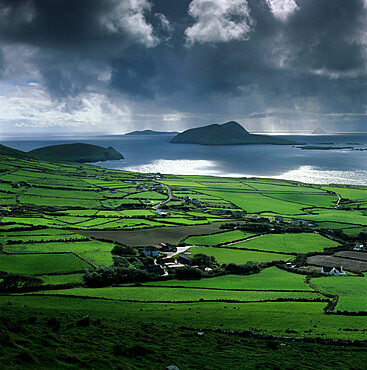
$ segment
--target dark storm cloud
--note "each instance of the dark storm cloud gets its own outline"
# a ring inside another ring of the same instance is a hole
[[[201,11],[202,0],[67,0],[0,0],[0,42],[4,45],[15,45],[35,48],[30,61],[39,71],[50,93],[59,99],[80,94],[91,89],[105,89],[106,94],[120,94],[131,101],[154,102],[158,110],[175,110],[185,112],[247,115],[278,110],[316,111],[322,113],[364,112],[367,81],[366,67],[367,13],[363,0],[289,0],[289,12],[282,14],[273,0],[247,0],[248,7],[239,6],[231,11],[231,21],[248,22],[241,33],[237,34],[237,29],[225,29],[233,26],[225,12],[229,0],[207,1],[211,9],[216,6],[216,19],[207,19]],[[104,70],[109,77],[103,79],[100,75]],[[238,11],[247,11],[242,16]],[[206,36],[202,32],[213,32]]]
[[[299,0],[298,3],[301,9],[301,11],[295,13],[290,19],[284,30],[285,36],[285,41],[292,46],[292,55],[290,58],[290,64],[300,69],[306,68],[311,69],[327,69],[328,71],[343,72],[365,68],[365,47],[362,43],[367,31],[366,24],[366,10],[363,1],[326,0],[320,1]]]
[[[66,0],[0,0],[0,41],[5,45],[34,48],[31,61],[38,69],[52,95],[60,98],[78,94],[99,79],[95,69],[109,68],[114,58],[124,52],[125,48],[135,44],[152,47],[158,42],[158,38],[153,32],[153,28],[145,19],[145,15],[149,14],[151,5],[148,0]],[[163,28],[162,20],[156,17],[155,23],[162,26],[160,32],[165,36],[169,30]]]
[[[115,34],[108,31],[101,21],[104,15],[114,11],[116,1],[108,0],[69,0],[65,1],[55,0],[1,0],[0,5],[0,13],[2,21],[0,25],[0,38],[9,42],[23,43],[36,46],[40,46],[58,49],[59,48],[80,48],[84,49],[93,46],[98,46],[105,43],[109,44],[119,42],[124,42],[127,38],[127,33],[119,33]]]

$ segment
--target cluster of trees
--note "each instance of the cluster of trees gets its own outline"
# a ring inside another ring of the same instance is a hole
[[[214,256],[210,256],[203,254],[195,254],[192,260],[192,264],[195,265],[196,265],[202,268],[206,268],[207,267],[211,268],[215,267],[219,265],[216,260]]]
[[[43,284],[43,280],[38,277],[29,275],[11,274],[6,275],[2,276],[2,280],[0,283],[0,291],[6,292],[9,291],[15,291],[21,289],[28,289],[37,287]]]
[[[257,262],[252,262],[250,261],[244,264],[239,264],[231,263],[227,265],[226,265],[225,269],[227,273],[234,274],[246,275],[250,274],[259,273],[261,270],[261,265]]]
[[[154,265],[154,259],[145,255],[143,251],[139,251],[133,247],[120,244],[116,244],[111,251],[113,260],[114,262],[114,266],[125,267],[129,267],[133,266],[139,268],[143,266],[147,266]]]
[[[118,284],[136,282],[143,282],[151,280],[154,277],[150,274],[143,270],[132,268],[128,268],[117,266],[112,266],[110,267],[101,267],[92,272],[88,272],[83,276],[83,280],[85,284],[91,287],[101,287],[110,285],[114,284]]]

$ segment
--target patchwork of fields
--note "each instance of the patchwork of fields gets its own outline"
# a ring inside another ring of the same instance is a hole
[[[364,187],[324,186],[268,179],[204,177],[136,173],[103,169],[95,166],[0,157],[0,281],[13,274],[40,277],[44,283],[32,291],[4,292],[0,294],[0,306],[7,309],[20,309],[26,305],[32,310],[44,309],[49,312],[75,312],[99,316],[110,315],[134,321],[164,322],[168,325],[207,329],[222,328],[283,336],[301,336],[367,340],[366,318],[360,314],[367,311],[366,278],[353,273],[363,261],[364,250],[357,259],[348,254],[355,242],[362,242],[367,226],[367,191]],[[213,257],[216,265],[204,270],[202,278],[175,277],[166,268],[163,275],[144,281],[95,288],[85,287],[83,277],[86,271],[92,273],[122,263],[125,268],[138,270],[154,265],[144,253],[144,248],[160,243],[170,243],[184,248],[175,255],[196,259],[202,254]],[[318,277],[320,259],[345,259],[348,276]],[[122,245],[136,248],[133,256],[116,258],[110,251]],[[248,266],[252,261],[260,270],[243,273],[227,272],[228,265]],[[160,205],[169,196],[164,185],[169,186],[174,197],[166,204]],[[324,312],[332,302],[331,296],[339,298],[327,316]],[[337,206],[338,194],[342,196],[342,202]],[[306,275],[312,276],[309,285]],[[6,307],[10,299],[13,307]]]

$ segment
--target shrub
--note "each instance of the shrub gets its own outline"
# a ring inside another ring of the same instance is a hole
[[[214,256],[210,256],[203,254],[199,253],[199,254],[194,255],[193,260],[193,264],[195,265],[207,267],[211,267],[218,264]]]
[[[43,281],[42,279],[34,276],[28,275],[9,274],[4,276],[3,279],[4,280],[0,282],[0,290],[3,291],[12,291],[12,290],[32,288],[42,285]]]
[[[111,251],[112,254],[122,256],[135,256],[137,253],[136,249],[130,246],[120,245],[115,245],[113,249]]]
[[[256,262],[248,262],[245,264],[239,264],[232,263],[228,264],[225,268],[226,271],[232,274],[241,274],[245,275],[248,274],[259,273],[261,270],[260,265]]]
[[[100,287],[107,286],[113,284],[118,284],[134,282],[143,282],[152,279],[154,275],[149,274],[145,271],[138,269],[127,268],[118,266],[114,266],[110,267],[101,267],[94,271],[86,273],[83,278],[85,284],[91,287]]]
[[[203,272],[199,269],[195,267],[187,266],[179,268],[175,269],[176,277],[180,279],[191,278],[200,278],[203,276]]]
[[[113,255],[113,262],[114,266],[123,267],[128,268],[130,264],[126,258],[121,256],[115,255]]]

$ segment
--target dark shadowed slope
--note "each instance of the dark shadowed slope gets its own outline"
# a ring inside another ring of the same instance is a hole
[[[202,127],[187,130],[174,137],[170,142],[173,143],[185,143],[207,145],[237,145],[260,144],[289,145],[296,144],[296,142],[272,136],[251,134],[235,121],[231,121],[223,124],[214,124]]]
[[[22,151],[11,148],[0,144],[0,155],[8,156],[16,158],[24,158],[29,157],[29,154]]]
[[[28,153],[49,158],[67,161],[80,162],[94,162],[112,160],[117,160],[125,158],[118,152],[112,147],[105,148],[95,145],[79,143],[75,143],[73,144],[65,144],[48,146],[32,150]]]

